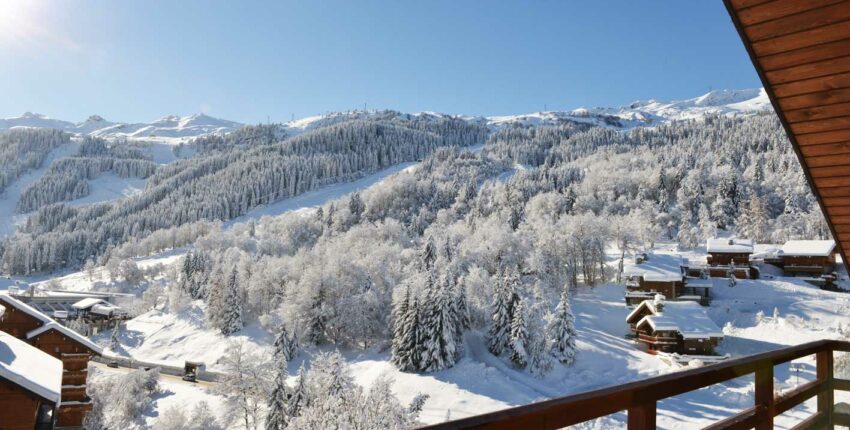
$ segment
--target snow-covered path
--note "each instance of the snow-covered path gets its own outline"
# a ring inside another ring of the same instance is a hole
[[[354,181],[337,183],[333,184],[267,205],[258,207],[245,214],[224,223],[225,227],[266,216],[276,216],[295,211],[309,211],[330,201],[351,193],[362,190],[374,185],[395,174],[403,171],[419,163],[413,162],[404,162],[365,176]]]

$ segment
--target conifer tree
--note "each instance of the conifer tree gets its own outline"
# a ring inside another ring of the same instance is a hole
[[[304,408],[309,406],[310,401],[307,389],[307,375],[303,363],[298,372],[297,381],[286,403],[286,416],[289,420],[299,416]]]
[[[226,289],[223,304],[224,307],[223,312],[223,325],[221,329],[222,333],[226,335],[231,335],[242,329],[243,325],[242,316],[243,305],[240,295],[237,270],[234,268],[231,272],[231,274],[226,285]]]
[[[453,366],[457,358],[457,347],[455,337],[455,324],[452,299],[444,281],[442,287],[431,284],[428,293],[428,301],[426,308],[425,320],[423,322],[423,347],[421,368],[426,371],[437,371]]]
[[[403,296],[396,300],[393,309],[393,336],[391,348],[391,360],[394,365],[402,370],[410,370],[405,368],[410,359],[411,351],[407,349],[404,335],[409,315],[411,295],[409,285],[406,285]]]
[[[509,347],[510,351],[510,358],[514,365],[519,368],[525,368],[528,363],[528,337],[525,310],[521,301],[514,308],[511,324],[510,341]]]
[[[274,382],[274,386],[269,399],[268,406],[268,411],[265,426],[266,430],[283,430],[288,424],[287,404],[289,395],[286,380],[288,376],[286,369],[286,360],[274,363],[277,367],[277,374]]]
[[[489,333],[489,351],[495,355],[501,355],[508,343],[510,332],[511,315],[509,306],[509,295],[506,290],[506,286],[502,279],[498,279],[494,289],[491,322]]]
[[[309,311],[308,317],[307,340],[313,344],[318,345],[324,342],[326,337],[325,332],[327,324],[327,317],[325,309],[325,299],[324,286],[320,286]]]
[[[433,267],[434,262],[437,256],[437,251],[433,240],[430,236],[426,242],[425,246],[422,251],[421,258],[422,263],[424,271],[430,271]]]
[[[549,335],[553,341],[552,354],[562,364],[569,365],[573,363],[576,355],[576,331],[574,325],[574,318],[569,301],[569,291],[566,285],[562,291],[559,302],[554,313],[554,317],[549,326]]]
[[[285,325],[281,324],[281,328],[276,337],[273,345],[274,347],[273,354],[275,363],[288,362],[294,358],[297,351],[297,348],[294,337],[290,337]]]

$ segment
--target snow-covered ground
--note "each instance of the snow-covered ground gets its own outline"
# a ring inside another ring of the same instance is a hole
[[[404,162],[387,168],[353,181],[333,184],[267,205],[255,208],[244,214],[225,223],[225,227],[255,219],[259,219],[265,216],[278,216],[290,212],[310,212],[316,208],[330,201],[351,193],[359,191],[379,183],[385,179],[398,173],[406,173],[418,163],[412,162]]]
[[[110,201],[137,194],[144,191],[146,180],[137,178],[122,178],[110,172],[108,172],[88,181],[90,189],[89,195],[71,201],[66,203],[70,206],[79,206]]]
[[[201,383],[194,383],[182,381],[179,377],[161,374],[159,381],[159,392],[152,397],[152,406],[144,414],[145,423],[149,427],[154,426],[157,420],[162,413],[172,407],[179,407],[186,411],[191,412],[194,407],[202,401],[207,403],[219,422],[225,422],[227,417],[224,416],[226,410],[224,406],[225,398],[215,393],[209,384]],[[122,368],[117,369],[104,366],[96,363],[94,372],[108,375],[125,374],[129,370]]]
[[[420,418],[427,423],[441,422],[447,418],[459,418],[560,396],[628,382],[678,370],[655,356],[645,353],[626,337],[625,318],[629,311],[623,300],[624,286],[611,283],[594,287],[580,287],[571,301],[577,322],[579,352],[576,363],[570,367],[558,367],[542,379],[512,368],[504,359],[492,356],[487,350],[484,334],[471,332],[465,338],[466,355],[455,367],[431,374],[403,373],[390,365],[388,353],[379,349],[343,351],[359,384],[369,386],[379,375],[387,374],[395,379],[394,390],[402,402],[407,402],[420,392],[431,395]],[[716,280],[709,315],[718,326],[725,327],[726,337],[718,351],[736,357],[825,338],[839,338],[838,327],[849,325],[850,294],[824,291],[797,278],[776,277],[762,280],[738,280],[736,287],[730,287],[722,280]],[[199,303],[177,315],[158,310],[146,313],[128,322],[121,336],[121,354],[171,364],[181,364],[185,359],[204,361],[214,371],[229,340],[217,332],[206,328],[201,307]],[[752,405],[753,399],[751,377],[744,378],[689,393],[659,403],[658,428],[689,429],[729,416]],[[815,377],[813,359],[803,359],[794,364],[801,370],[793,372],[787,364],[776,368],[777,390],[788,390]],[[271,337],[257,325],[251,325],[234,337],[255,350],[270,350]],[[779,417],[776,428],[788,428],[813,411],[814,403],[809,403]],[[625,414],[617,414],[595,423],[603,427],[618,427],[624,424]],[[310,348],[289,365],[293,374],[303,361],[308,361],[319,350]],[[661,244],[654,252],[670,255],[671,244]],[[700,250],[682,253],[693,259],[704,255]],[[767,316],[757,322],[759,311]],[[103,333],[101,341],[108,339],[109,333]],[[770,278],[772,270],[763,270]]]

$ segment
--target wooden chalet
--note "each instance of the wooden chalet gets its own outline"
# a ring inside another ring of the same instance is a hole
[[[785,276],[794,276],[800,274],[812,276],[817,276],[830,273],[835,269],[836,261],[836,245],[834,240],[793,240],[785,243],[782,247],[779,253],[779,260],[784,272]]]
[[[627,306],[636,306],[647,300],[653,300],[658,293],[668,300],[687,301],[694,301],[706,306],[709,304],[712,284],[710,280],[705,280],[686,276],[688,269],[687,261],[680,256],[667,254],[650,254],[641,255],[640,259],[636,260],[636,264],[624,270],[626,290],[625,299]]]
[[[56,417],[56,409],[61,400],[62,370],[62,363],[56,359],[10,334],[0,332],[0,429],[9,430],[49,430],[54,428]],[[2,319],[6,308],[0,305],[0,319]]]
[[[749,266],[749,260],[754,248],[752,240],[731,238],[714,238],[708,240],[706,244],[706,250],[708,254],[706,261],[709,266]]]
[[[714,353],[714,349],[723,338],[722,332],[717,326],[707,315],[703,307],[697,303],[689,301],[666,301],[658,297],[656,299],[644,301],[633,310],[627,317],[626,321],[629,325],[632,334],[637,342],[646,345],[648,352],[654,354],[660,352],[687,355],[710,355]]]
[[[91,410],[92,404],[86,393],[86,384],[88,373],[88,362],[92,356],[102,354],[102,349],[82,335],[54,321],[46,315],[17,299],[6,294],[0,294],[0,304],[6,308],[6,315],[0,321],[0,330],[7,333],[60,360],[63,370],[61,380],[61,402],[58,408],[56,419],[56,427],[80,427],[87,413]]]

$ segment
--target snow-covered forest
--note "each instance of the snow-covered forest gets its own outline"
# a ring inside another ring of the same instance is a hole
[[[263,428],[406,428],[416,423],[428,396],[416,396],[408,406],[397,399],[384,377],[365,390],[355,383],[341,352],[383,353],[396,371],[430,375],[452,368],[470,355],[470,339],[485,339],[483,348],[472,340],[476,356],[536,379],[567,372],[579,359],[579,317],[573,310],[578,292],[620,282],[626,256],[653,248],[657,242],[674,243],[684,252],[725,231],[768,244],[795,238],[828,238],[829,232],[777,117],[771,112],[703,116],[626,129],[619,123],[586,121],[590,114],[557,117],[554,123],[507,122],[496,127],[482,119],[381,111],[303,129],[280,125],[248,126],[232,133],[203,136],[173,147],[177,160],[160,166],[137,142],[84,137],[75,155],[56,161],[21,194],[17,210],[30,213],[17,232],[2,242],[2,271],[14,275],[28,275],[81,267],[91,283],[99,269],[108,273],[107,289],[138,294],[133,314],[193,315],[193,323],[230,341],[216,364],[229,376],[220,395],[227,400],[229,422],[218,421],[208,408],[161,410],[157,429]],[[158,389],[143,373],[99,376],[93,380],[95,403],[125,392],[121,408],[98,408],[89,417],[91,428],[142,427]],[[417,164],[369,187],[317,205],[277,216],[240,218],[264,206],[409,161]],[[143,193],[113,201],[75,207],[66,203],[89,193],[89,181],[104,173],[147,179]],[[246,348],[241,337],[258,329],[274,339],[270,354]],[[162,252],[177,252],[171,266],[138,267],[135,259]],[[46,131],[17,144],[21,147],[44,145]],[[301,361],[309,353],[309,367],[296,372],[285,363]],[[118,333],[108,341],[122,349]],[[42,158],[61,141],[44,147]],[[613,249],[618,262],[610,264]]]
[[[486,137],[486,128],[448,117],[427,121],[395,116],[390,118],[365,122],[357,121],[327,127],[272,144],[254,145],[248,150],[235,150],[175,162],[156,170],[148,180],[147,189],[139,195],[118,202],[77,208],[47,206],[39,209],[21,232],[6,241],[3,251],[3,266],[9,273],[27,273],[53,270],[65,266],[81,266],[87,259],[100,257],[113,245],[163,229],[203,220],[229,220],[257,206],[300,194],[326,184],[353,179],[365,173],[406,161],[414,161],[427,155],[437,147],[449,145],[466,146],[482,143]],[[64,174],[61,164],[41,183],[32,187],[32,196],[22,200],[21,209],[29,209],[33,205],[75,197],[79,177],[89,177],[83,172]],[[83,164],[94,171],[119,168],[119,174],[138,175],[149,173],[143,161],[122,159],[68,160],[69,164]]]
[[[33,129],[23,128],[0,133],[0,164],[3,168],[0,172],[0,193],[4,190],[8,184],[18,178],[21,174],[42,164],[51,150],[70,141],[71,135],[55,129]]]

